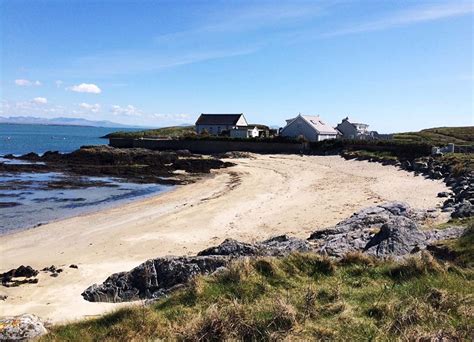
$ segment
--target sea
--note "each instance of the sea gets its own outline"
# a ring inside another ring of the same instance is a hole
[[[59,181],[63,181],[73,176],[55,172],[43,173],[6,173],[0,171],[0,235],[8,234],[27,229],[38,227],[46,223],[96,211],[155,195],[170,190],[172,186],[153,184],[137,184],[110,177],[79,177],[82,182],[97,184],[97,186],[78,189],[56,189],[47,185]],[[68,153],[86,145],[100,145],[107,144],[109,140],[100,138],[109,133],[117,131],[130,131],[134,129],[75,126],[11,124],[0,124],[0,163],[26,163],[22,161],[2,158],[9,153],[18,156],[31,152],[41,154],[47,151],[57,151],[61,153]]]

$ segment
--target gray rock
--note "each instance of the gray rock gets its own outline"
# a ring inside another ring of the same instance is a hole
[[[236,258],[251,256],[279,256],[286,255],[292,252],[309,252],[312,248],[308,241],[282,235],[254,244],[243,243],[232,239],[227,239],[218,246],[209,248],[202,251],[195,257],[166,257],[149,260],[128,272],[117,273],[110,276],[100,285],[95,284],[86,289],[82,294],[84,299],[94,302],[120,302],[144,299],[157,298],[185,284],[198,274],[209,274],[227,266],[230,261]]]
[[[202,251],[197,254],[199,256],[220,255],[233,256],[241,256],[245,255],[249,256],[256,255],[262,255],[263,251],[258,246],[245,243],[232,239],[226,239],[218,246],[211,247]]]
[[[22,314],[24,315],[0,318],[0,341],[25,341],[34,339],[47,333],[47,331],[43,324],[37,316],[29,314]]]
[[[208,274],[228,264],[230,258],[226,256],[197,256],[195,257],[166,257],[148,260],[128,272],[123,272],[112,274],[100,285],[95,284],[86,289],[82,294],[83,298],[92,302],[122,302],[150,298],[157,298],[172,290],[177,286],[185,284],[198,274]]]
[[[446,230],[423,231],[419,229],[417,221],[430,217],[433,213],[426,211],[422,212],[413,210],[405,203],[395,202],[364,209],[354,214],[350,218],[339,223],[335,227],[315,232],[308,238],[315,246],[318,253],[324,254],[340,258],[349,252],[362,252],[382,258],[389,257],[398,258],[403,257],[418,250],[426,248],[427,244],[438,240],[455,238],[460,236],[465,229],[459,228]]]

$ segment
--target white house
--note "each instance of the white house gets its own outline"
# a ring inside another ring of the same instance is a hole
[[[347,117],[342,120],[342,122],[337,125],[336,129],[341,133],[343,138],[352,139],[369,139],[373,137],[374,133],[368,130],[369,125],[367,124],[354,122]]]
[[[245,137],[247,137],[247,128],[248,124],[243,113],[237,114],[206,114],[202,113],[196,122],[195,127],[197,133],[200,134],[206,132],[212,135],[221,135],[225,131],[230,132],[234,130],[242,130],[242,132],[245,132]]]
[[[296,117],[291,119],[286,120],[287,124],[280,132],[280,136],[295,138],[302,136],[309,141],[320,141],[328,139],[333,139],[337,138],[337,132],[334,128],[327,124],[323,122],[319,116],[315,116],[305,115],[300,114]]]

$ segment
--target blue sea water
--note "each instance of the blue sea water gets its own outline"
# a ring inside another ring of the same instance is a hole
[[[0,124],[0,156],[7,154],[19,155],[31,152],[42,153],[49,151],[70,152],[84,145],[94,145],[107,144],[109,140],[99,138],[109,133],[117,131],[135,130],[134,129],[75,126],[37,125],[13,124]]]
[[[135,184],[108,177],[81,177],[59,173],[36,173],[0,172],[0,235],[38,226],[45,223],[99,210],[153,195],[169,190],[170,186],[155,184]],[[40,154],[49,151],[70,152],[84,145],[106,144],[108,141],[99,137],[118,129],[108,128],[64,126],[20,125],[0,124],[0,155],[0,163],[25,163],[25,161],[3,159],[1,156],[8,154],[20,155],[31,152]],[[58,189],[48,186],[51,182],[63,181],[72,177],[90,182],[97,182],[97,186],[78,189]]]

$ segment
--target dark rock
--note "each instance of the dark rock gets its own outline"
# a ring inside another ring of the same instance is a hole
[[[200,256],[221,255],[230,256],[244,256],[263,255],[263,251],[257,246],[246,243],[240,242],[236,240],[232,239],[225,239],[219,246],[211,247],[199,252],[197,255]]]
[[[467,201],[462,201],[464,202],[458,203],[453,207],[455,208],[452,214],[450,215],[454,218],[465,218],[469,217],[474,216],[474,205]]]
[[[4,301],[5,300],[9,297],[6,295],[0,295],[0,300]]]
[[[52,277],[57,277],[60,275],[57,273],[53,273],[49,275]]]
[[[443,198],[444,197],[449,197],[450,193],[448,192],[439,192],[437,195],[437,197]]]
[[[41,271],[46,272],[56,273],[57,271],[56,267],[53,265],[49,266],[51,267],[46,267],[41,270]]]
[[[111,275],[102,285],[93,285],[84,291],[82,295],[87,301],[121,302],[147,298],[157,298],[174,289],[178,286],[182,286],[195,276],[199,274],[208,274],[226,266],[233,259],[250,256],[277,256],[286,255],[292,252],[307,252],[312,250],[311,244],[307,241],[282,235],[254,244],[243,243],[232,239],[227,239],[218,246],[209,248],[202,251],[195,257],[168,257],[149,260],[128,272],[124,272]]]
[[[69,267],[69,268],[78,269],[78,266],[75,264],[71,264]]]
[[[235,165],[216,158],[203,158],[197,155],[193,155],[186,151],[158,151],[141,148],[132,148],[122,149],[103,145],[97,146],[85,146],[73,152],[64,154],[48,151],[40,157],[35,154],[24,155],[18,158],[42,163],[17,165],[5,164],[0,164],[0,171],[9,172],[65,172],[69,174],[84,176],[108,176],[121,178],[140,183],[183,184],[195,179],[189,174],[208,173],[213,169],[217,169]],[[52,183],[49,187],[60,188],[69,186],[65,183]],[[183,170],[187,173],[183,175],[174,174],[175,170]]]
[[[109,277],[100,285],[93,285],[86,289],[82,294],[83,298],[92,302],[120,302],[129,301],[147,298],[156,298],[161,296],[171,290],[175,287],[186,283],[198,274],[208,274],[228,264],[229,258],[225,256],[199,256],[195,257],[168,257],[153,259],[149,260],[133,269],[129,272],[123,272],[114,274]]]
[[[19,277],[23,277],[28,278],[35,277],[39,272],[31,267],[32,266],[26,266],[22,265],[15,269],[12,269],[4,273],[0,274],[0,278],[11,277],[9,278]]]

